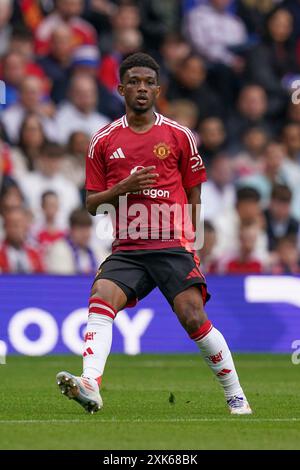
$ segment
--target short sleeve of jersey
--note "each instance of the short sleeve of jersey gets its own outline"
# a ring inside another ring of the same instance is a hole
[[[199,185],[207,180],[205,167],[202,159],[198,152],[196,142],[194,137],[191,131],[187,127],[185,132],[181,132],[181,155],[179,163],[179,169],[181,173],[182,177],[183,187],[187,189]]]
[[[104,163],[104,156],[102,148],[101,141],[95,143],[92,137],[86,158],[86,179],[85,186],[86,190],[97,191],[101,192],[105,190],[106,188],[105,168]]]

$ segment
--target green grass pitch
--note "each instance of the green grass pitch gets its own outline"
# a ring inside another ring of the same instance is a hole
[[[104,409],[94,415],[88,415],[75,401],[70,401],[60,394],[55,379],[56,372],[64,369],[79,374],[81,366],[81,358],[69,356],[51,356],[39,358],[21,357],[9,357],[6,365],[0,366],[0,449],[105,449],[110,450],[123,449],[164,449],[168,450],[193,449],[300,449],[300,396],[299,389],[300,366],[293,365],[289,355],[234,355],[241,380],[254,411],[252,416],[230,416],[224,404],[223,395],[211,373],[200,357],[196,355],[142,355],[134,357],[113,354],[108,361],[102,390]]]

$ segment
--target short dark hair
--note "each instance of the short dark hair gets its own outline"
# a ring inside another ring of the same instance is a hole
[[[72,211],[69,221],[70,221],[70,227],[72,228],[76,226],[79,227],[91,227],[92,225],[92,220],[90,216],[86,210],[82,208],[79,208]]]
[[[260,200],[260,194],[255,188],[251,187],[241,187],[243,188],[238,188],[236,195],[237,204],[238,203],[244,201],[248,201],[259,202]]]
[[[44,192],[41,197],[41,202],[42,206],[44,205],[45,201],[48,196],[54,196],[58,198],[58,196],[56,192],[52,190],[48,190]]]
[[[128,56],[121,64],[119,69],[119,73],[121,82],[123,81],[124,76],[127,71],[134,67],[144,67],[149,68],[155,71],[158,79],[159,79],[159,72],[160,68],[156,61],[149,55],[141,52],[138,52]]]
[[[281,184],[274,184],[272,188],[271,197],[271,199],[284,202],[291,202],[292,198],[292,193],[289,187],[285,185]]]

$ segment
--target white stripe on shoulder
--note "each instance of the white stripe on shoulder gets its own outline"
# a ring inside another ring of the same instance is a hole
[[[99,130],[93,135],[91,140],[91,144],[93,144],[93,141],[101,134],[105,132],[112,127],[113,127],[120,122],[121,122],[121,118],[115,121],[114,121],[108,125],[107,125],[103,127]]]
[[[122,124],[123,128],[128,127],[128,123],[126,113],[124,116],[123,114],[122,120]]]
[[[99,141],[100,140],[105,137],[107,136],[117,128],[121,126],[122,125],[120,121],[119,123],[115,125],[116,126],[110,128],[105,132],[99,135],[95,140],[91,149],[90,159],[91,158],[93,158],[94,151],[95,147]]]
[[[108,135],[114,130],[118,127],[122,125],[121,119],[118,119],[120,120],[114,122],[108,127],[107,127],[103,130],[97,132],[92,139],[89,148],[88,154],[89,158],[93,158],[93,154],[95,147],[99,140]]]
[[[154,113],[156,117],[156,119],[154,125],[156,125],[160,126],[162,121],[162,115],[156,112],[154,112]]]
[[[190,143],[193,148],[193,150],[194,154],[198,153],[198,151],[196,141],[194,136],[190,129],[182,125],[181,125],[177,122],[163,116],[163,122],[169,123],[172,124],[183,131],[187,133],[190,137]]]
[[[196,141],[191,131],[186,127],[179,124],[175,121],[173,121],[163,116],[162,121],[162,123],[170,126],[179,130],[180,130],[185,133],[185,134],[188,138],[191,150],[192,155],[198,154],[198,151]]]

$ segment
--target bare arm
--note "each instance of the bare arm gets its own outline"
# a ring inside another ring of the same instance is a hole
[[[91,215],[96,215],[97,209],[101,204],[111,204],[117,208],[119,201],[119,197],[127,193],[147,189],[153,187],[155,184],[159,175],[154,172],[156,166],[149,166],[132,174],[109,189],[101,192],[93,191],[87,191],[86,198],[86,208]]]
[[[198,184],[200,185],[185,190],[187,195],[188,201],[188,202],[192,207],[192,223],[195,231],[197,226],[196,222],[200,220],[201,199],[201,184]]]

